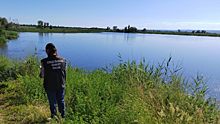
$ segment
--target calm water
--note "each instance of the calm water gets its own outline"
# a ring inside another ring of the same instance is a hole
[[[44,50],[47,43],[52,42],[56,45],[59,55],[64,57],[71,62],[73,66],[83,68],[88,70],[92,70],[96,68],[100,68],[105,66],[105,64],[117,64],[119,59],[117,55],[121,54],[123,60],[132,59],[139,61],[144,57],[148,61],[150,61],[150,64],[157,64],[157,62],[161,62],[165,59],[168,59],[170,54],[173,57],[172,61],[177,64],[179,62],[183,68],[184,75],[196,77],[198,71],[202,74],[204,78],[210,78],[208,82],[210,90],[209,96],[210,95],[220,100],[220,56],[220,38],[212,37],[184,36],[171,35],[137,34],[111,33],[78,33],[74,34],[50,33],[43,34],[37,33],[19,33],[20,37],[16,40],[12,40],[4,45],[0,45],[0,53],[3,53],[10,57],[24,57],[26,52],[27,44],[31,42],[36,45],[37,49],[37,55],[43,57],[47,57]]]

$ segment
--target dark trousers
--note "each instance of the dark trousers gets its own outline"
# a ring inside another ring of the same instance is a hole
[[[65,118],[65,104],[64,100],[65,90],[64,87],[62,90],[48,91],[46,91],[48,98],[50,106],[51,115],[52,119],[54,115],[57,115],[57,108],[56,103],[58,104],[58,108],[60,113],[61,113],[62,118]]]

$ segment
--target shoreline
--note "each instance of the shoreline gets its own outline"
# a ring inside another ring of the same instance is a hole
[[[73,28],[55,28],[51,29],[47,28],[43,29],[32,27],[23,27],[19,28],[13,28],[7,29],[8,31],[25,32],[30,32],[47,33],[97,33],[108,32],[125,33],[127,33],[122,30],[114,30],[98,29],[93,29]],[[214,33],[199,33],[183,32],[176,32],[160,31],[138,31],[134,32],[129,32],[132,33],[150,34],[160,34],[171,35],[175,35],[192,36],[201,36],[216,37],[220,37],[220,34]]]
[[[176,35],[191,36],[201,36],[216,37],[220,37],[220,34],[212,33],[197,33],[183,32],[145,32],[142,34],[159,34],[172,35]]]

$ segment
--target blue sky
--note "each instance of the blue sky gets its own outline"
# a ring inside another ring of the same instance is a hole
[[[101,27],[105,28],[108,26],[112,27],[117,25],[119,28],[123,28],[128,25],[134,26],[140,29],[146,28],[147,29],[168,29],[175,30],[179,29],[210,30],[220,30],[220,0],[107,0],[40,0],[0,0],[0,17],[4,17],[14,19],[18,19],[19,23],[24,24],[37,24],[37,21],[40,20],[48,22],[52,25],[68,26],[79,27]]]

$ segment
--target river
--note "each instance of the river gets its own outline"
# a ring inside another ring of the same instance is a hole
[[[117,55],[121,54],[123,60],[136,60],[138,63],[143,57],[152,64],[156,65],[157,63],[169,58],[170,54],[172,57],[172,63],[176,64],[179,63],[181,67],[183,67],[182,71],[186,77],[196,77],[198,72],[202,74],[205,79],[209,79],[207,84],[209,87],[209,96],[215,97],[220,101],[220,56],[220,38],[216,37],[187,36],[169,35],[148,34],[124,33],[109,33],[105,32],[101,33],[27,33],[19,33],[19,38],[15,40],[11,40],[6,44],[0,44],[0,53],[3,53],[12,58],[17,57],[25,57],[27,54],[27,47],[30,43],[35,45],[37,49],[36,50],[37,56],[46,57],[45,48],[46,44],[50,42],[55,44],[58,50],[58,54],[66,58],[73,66],[90,70],[97,68],[101,68],[111,64],[116,65],[119,61]]]

